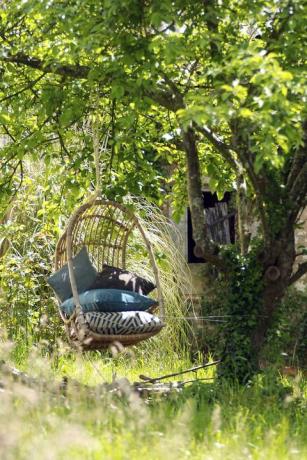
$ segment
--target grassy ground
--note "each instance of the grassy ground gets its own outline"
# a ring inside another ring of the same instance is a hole
[[[85,393],[70,392],[66,398],[58,394],[51,395],[36,388],[27,388],[11,381],[5,381],[6,389],[0,393],[0,458],[4,460],[19,459],[83,459],[128,460],[191,459],[195,460],[224,459],[264,459],[307,459],[307,428],[305,407],[306,387],[302,379],[286,380],[271,372],[261,376],[248,388],[233,387],[208,381],[188,385],[184,391],[170,396],[143,400],[127,389],[125,396],[120,398],[108,393],[98,397],[90,397]],[[115,357],[90,354],[82,357],[66,352],[52,358],[42,357],[38,350],[27,356],[24,350],[17,349],[5,358],[31,374],[50,381],[59,380],[64,376],[92,385],[125,377],[132,381],[138,380],[139,374],[154,376],[186,368],[192,364],[186,359],[180,359],[175,356],[151,356],[147,353],[127,354]],[[198,377],[212,377],[214,370],[198,372]],[[194,374],[187,374],[183,379],[195,378]]]

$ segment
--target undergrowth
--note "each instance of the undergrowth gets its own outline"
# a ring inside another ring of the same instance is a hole
[[[66,198],[62,197],[61,182],[62,178],[60,173],[52,171],[53,182],[50,184],[51,169],[40,163],[36,169],[29,165],[21,191],[14,199],[8,217],[0,227],[0,242],[6,240],[8,249],[0,255],[0,326],[7,331],[9,339],[18,343],[23,351],[38,342],[45,343],[46,352],[52,353],[58,347],[57,338],[64,339],[64,329],[59,318],[57,301],[53,292],[46,282],[53,270],[54,256],[57,240],[64,230],[69,215],[85,198],[85,191],[81,189],[78,194]],[[140,345],[143,351],[155,349],[157,353],[163,352],[172,354],[174,349],[178,351],[188,350],[192,331],[184,317],[193,314],[193,306],[189,298],[192,283],[190,271],[180,249],[183,247],[182,238],[173,222],[166,218],[157,207],[141,199],[126,197],[127,206],[133,206],[151,244],[158,266],[166,313],[163,319],[167,326],[152,342]],[[127,250],[127,269],[154,281],[152,267],[144,240],[139,232],[135,230],[129,239]]]
[[[23,351],[16,348],[12,350],[7,343],[3,343],[1,354],[7,362],[15,363],[31,375],[48,382],[60,381],[65,376],[93,387],[107,381],[122,380],[125,390],[121,397],[111,392],[91,394],[86,389],[76,390],[73,386],[66,395],[43,391],[35,385],[31,388],[1,377],[4,388],[0,395],[0,457],[5,460],[35,459],[99,459],[114,460],[165,459],[222,460],[258,459],[262,460],[307,459],[307,428],[304,422],[307,388],[301,375],[290,381],[272,372],[263,373],[249,386],[240,386],[214,381],[199,381],[187,385],[183,391],[166,396],[141,398],[130,390],[125,378],[131,382],[139,380],[139,374],[154,376],[184,369],[192,365],[188,359],[178,358],[172,360],[143,353],[125,353],[114,357],[105,353],[101,355],[90,353],[79,355],[64,349],[60,355],[47,358],[35,347],[25,360]],[[197,378],[214,377],[215,371],[211,368],[197,373]],[[187,380],[194,379],[196,374],[192,373],[174,379]]]

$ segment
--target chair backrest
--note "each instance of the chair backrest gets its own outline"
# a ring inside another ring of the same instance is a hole
[[[65,231],[59,240],[56,248],[55,261],[55,269],[57,270],[67,263],[72,266],[72,257],[78,253],[84,245],[86,246],[90,257],[97,270],[102,271],[104,263],[117,267],[126,268],[127,248],[129,237],[134,230],[138,230],[144,241],[152,268],[158,292],[158,297],[160,308],[160,312],[164,316],[163,296],[162,295],[158,269],[153,251],[150,242],[147,237],[146,233],[132,209],[121,204],[97,198],[94,198],[82,205],[74,212],[69,220]],[[73,291],[74,293],[73,284],[77,288],[73,270],[70,269],[70,279]]]

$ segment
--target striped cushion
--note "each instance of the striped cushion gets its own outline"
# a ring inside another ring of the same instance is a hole
[[[158,317],[146,312],[135,311],[131,311],[127,312],[85,312],[85,318],[89,326],[92,331],[100,334],[115,335],[138,334],[140,333],[155,332],[161,329],[164,325]]]

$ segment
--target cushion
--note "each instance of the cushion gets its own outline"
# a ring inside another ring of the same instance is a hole
[[[147,295],[156,287],[152,282],[126,270],[104,264],[103,267],[103,271],[97,274],[97,276],[94,282],[90,287],[90,289],[123,289],[123,290],[136,292],[140,294]]]
[[[93,311],[100,312],[112,312],[135,311],[145,311],[159,303],[155,300],[134,292],[115,289],[96,289],[94,290],[87,290],[79,296],[80,303],[83,312]],[[65,315],[71,315],[75,306],[73,298],[69,298],[60,307]]]
[[[121,335],[136,334],[150,332],[155,332],[161,329],[164,325],[158,317],[146,312],[130,312],[114,312],[110,313],[96,312],[89,312],[85,313],[85,318],[89,326],[92,331],[100,334],[115,335],[119,334]]]
[[[97,271],[90,261],[86,246],[84,246],[80,251],[73,259],[73,264],[77,287],[79,293],[84,292],[94,281],[97,275]],[[71,297],[72,297],[72,293],[68,269],[68,265],[66,264],[59,270],[50,276],[47,281],[53,289],[59,298],[62,302]]]

